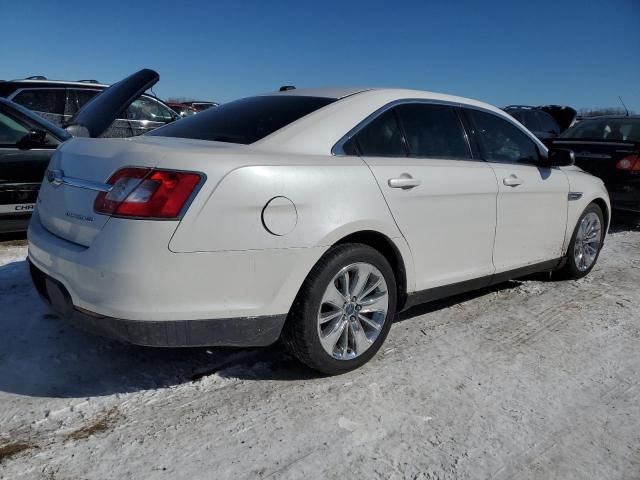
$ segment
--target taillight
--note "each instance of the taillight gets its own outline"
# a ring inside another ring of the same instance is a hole
[[[616,167],[618,169],[628,171],[640,172],[640,155],[630,155],[625,157],[617,162]]]
[[[197,173],[162,170],[156,170],[145,168],[123,168],[111,176],[107,182],[114,187],[108,192],[99,193],[94,203],[94,211],[101,214],[126,217],[174,219],[178,217],[185,204],[201,180],[201,175]]]

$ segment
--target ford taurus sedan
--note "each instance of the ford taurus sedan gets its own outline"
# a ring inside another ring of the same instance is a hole
[[[325,89],[283,91],[241,99],[178,121],[140,137],[125,139],[75,138],[64,143],[52,158],[29,230],[29,259],[35,287],[60,315],[82,328],[135,344],[153,346],[268,345],[282,338],[293,355],[320,372],[335,374],[357,368],[372,358],[384,342],[396,313],[415,304],[482,287],[538,271],[553,271],[568,278],[581,278],[594,267],[607,230],[610,206],[602,181],[572,166],[572,152],[546,149],[540,141],[503,111],[478,101],[423,91],[392,89]],[[77,136],[98,137],[124,105],[158,78],[144,70],[111,88],[69,126]]]

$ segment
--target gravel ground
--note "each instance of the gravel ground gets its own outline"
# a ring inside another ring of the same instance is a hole
[[[321,378],[298,364],[276,346],[265,349],[215,349],[155,350],[124,345],[85,334],[68,327],[47,312],[30,285],[26,268],[24,240],[0,243],[0,479],[12,479],[274,478],[549,479],[640,479],[640,228],[616,225],[605,246],[596,269],[587,278],[574,282],[554,282],[538,277],[415,308],[397,320],[382,351],[365,368],[339,377]]]

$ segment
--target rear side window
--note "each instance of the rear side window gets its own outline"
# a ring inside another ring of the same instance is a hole
[[[471,109],[464,109],[474,125],[475,134],[477,137],[485,160],[501,162],[536,162],[539,158],[539,153],[536,145],[533,140],[513,124],[494,114]]]
[[[87,103],[100,92],[95,90],[74,90],[76,98],[77,106],[78,110],[84,107],[85,104]]]
[[[87,103],[100,92],[96,90],[76,89],[67,89],[67,104],[65,110],[65,115],[73,115],[82,108]]]
[[[403,135],[398,122],[394,109],[389,109],[377,117],[358,132],[353,138],[354,144],[350,141],[345,147],[345,153],[349,154],[353,145],[357,147],[359,153],[364,156],[379,157],[406,157],[407,153],[404,144]]]
[[[65,89],[29,89],[19,92],[13,99],[13,101],[33,111],[37,112],[57,114],[63,114],[65,101]]]
[[[148,133],[148,135],[197,139],[243,144],[251,144],[303,117],[335,101],[331,98],[296,96],[275,95],[251,97],[227,103],[215,108],[209,108],[196,115],[188,117]]]
[[[399,105],[396,110],[405,133],[410,156],[414,157],[437,158],[470,159],[471,156],[462,125],[456,111],[451,106],[415,103]]]

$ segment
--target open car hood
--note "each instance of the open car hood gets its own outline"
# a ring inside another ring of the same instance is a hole
[[[93,98],[66,123],[65,128],[69,134],[75,137],[89,137],[94,138],[98,137],[141,95],[159,81],[159,73],[149,69],[142,69],[107,88]]]
[[[577,115],[577,111],[573,108],[568,106],[552,105],[547,105],[545,106],[539,106],[538,108],[543,111],[551,115],[556,121],[560,127],[562,132],[568,129],[573,123]]]

